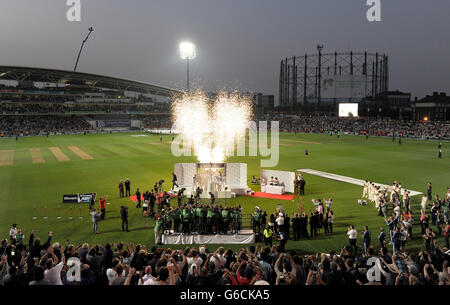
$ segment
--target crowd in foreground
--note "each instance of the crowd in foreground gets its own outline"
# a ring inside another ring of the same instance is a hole
[[[44,243],[32,230],[27,243],[23,233],[19,229],[11,240],[3,239],[0,249],[0,285],[201,285],[205,286],[218,285],[374,285],[450,285],[449,265],[450,257],[449,252],[438,243],[437,239],[432,239],[427,250],[414,254],[399,252],[392,255],[384,244],[376,250],[372,245],[358,256],[358,250],[349,245],[337,251],[307,255],[300,255],[294,251],[285,251],[281,245],[265,246],[259,244],[235,251],[221,247],[212,249],[204,245],[197,247],[187,247],[183,250],[166,249],[155,246],[148,248],[144,245],[129,243],[86,244],[74,245],[68,241],[63,245],[52,240],[52,232],[48,232],[48,236]]]
[[[352,224],[348,230],[348,245],[328,253],[319,253],[303,255],[287,248],[286,243],[289,238],[289,221],[283,208],[279,205],[272,217],[267,217],[267,227],[263,219],[265,213],[256,207],[251,217],[253,230],[257,232],[263,231],[264,246],[260,243],[236,250],[222,246],[202,245],[198,247],[188,246],[182,250],[153,246],[147,249],[146,245],[129,243],[83,244],[75,245],[68,240],[64,245],[53,241],[53,233],[49,232],[44,243],[33,230],[28,238],[15,223],[11,228],[8,239],[2,240],[0,248],[0,285],[201,285],[205,286],[224,285],[344,285],[348,286],[363,285],[450,285],[450,254],[448,247],[450,228],[447,209],[450,198],[450,188],[442,200],[434,200],[431,210],[438,204],[443,213],[446,223],[441,232],[433,230],[430,226],[422,227],[423,250],[417,253],[408,252],[401,233],[402,229],[407,239],[413,238],[403,221],[398,221],[401,215],[412,214],[406,199],[403,205],[397,204],[388,220],[383,210],[389,232],[389,236],[382,226],[376,242],[372,241],[370,229],[365,225],[363,232],[358,232]],[[396,195],[402,189],[399,183],[393,182],[392,201],[399,200]],[[363,196],[372,201],[373,194],[367,181]],[[318,199],[314,199],[315,212],[322,212],[324,203]],[[429,182],[424,201],[428,204],[433,193]],[[324,200],[327,210],[331,209],[332,199]],[[438,242],[442,232],[445,237],[445,247]],[[206,225],[201,219],[199,210],[197,226]],[[164,208],[161,204],[157,214],[161,215]],[[358,242],[358,235],[362,236],[362,246]],[[204,207],[197,205],[196,210]],[[297,234],[295,229],[293,239]]]

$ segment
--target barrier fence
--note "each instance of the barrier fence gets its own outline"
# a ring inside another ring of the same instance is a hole
[[[73,219],[77,218],[81,220],[85,217],[89,217],[89,209],[88,205],[78,206],[80,205],[71,205],[71,206],[63,208],[60,205],[54,208],[50,208],[46,206],[39,208],[34,206],[33,210],[32,219],[34,220],[45,219],[43,220],[52,219],[56,219],[60,220],[65,219],[73,220]]]

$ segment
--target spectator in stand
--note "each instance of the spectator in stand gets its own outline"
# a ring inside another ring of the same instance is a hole
[[[417,254],[407,255],[399,251],[393,256],[385,246],[380,249],[376,265],[381,274],[381,278],[371,278],[365,270],[366,261],[372,257],[376,257],[372,247],[367,248],[367,253],[360,256],[354,254],[350,246],[342,249],[338,256],[334,250],[328,254],[322,253],[301,256],[293,251],[289,252],[283,251],[282,247],[261,247],[258,243],[256,247],[244,248],[236,252],[230,249],[226,251],[221,247],[211,251],[204,245],[201,249],[187,248],[183,251],[152,247],[149,252],[144,245],[122,244],[112,244],[115,251],[114,256],[111,250],[111,245],[94,245],[90,248],[86,243],[77,247],[69,244],[64,249],[55,243],[53,247],[42,249],[42,256],[30,259],[31,252],[25,247],[18,262],[13,262],[8,251],[3,251],[2,259],[0,263],[0,285],[94,285],[228,285],[338,285],[450,285],[450,280],[448,263],[450,258],[435,238],[430,244],[430,251],[422,251]],[[74,277],[70,280],[63,270],[72,265],[78,258],[80,262],[80,278]],[[2,244],[2,249],[11,249],[7,239]],[[79,255],[81,248],[88,251],[85,259]],[[70,256],[69,261],[64,260]]]
[[[49,247],[46,254],[41,258],[41,262],[45,262],[46,269],[44,273],[44,278],[49,281],[50,285],[62,285],[61,276],[61,272],[66,262],[65,261],[64,248],[60,253],[61,257],[61,261],[57,258],[54,252],[52,247]]]

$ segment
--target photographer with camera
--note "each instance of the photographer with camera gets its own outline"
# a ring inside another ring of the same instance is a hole
[[[183,196],[183,194],[186,189],[187,188],[183,188],[179,190],[177,196],[177,201],[178,207],[180,207],[184,204],[182,202]]]
[[[195,203],[197,204],[199,203],[201,195],[203,191],[203,188],[202,190],[199,186],[196,188]]]
[[[164,182],[166,181],[162,179],[158,182],[158,191],[159,193],[163,192],[163,187],[162,187]]]

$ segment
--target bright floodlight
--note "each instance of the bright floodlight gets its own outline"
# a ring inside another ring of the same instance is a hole
[[[189,59],[187,60],[194,59],[196,56],[196,49],[194,44],[189,42],[181,42],[179,46],[180,51],[180,55],[181,59]]]

